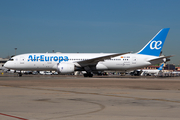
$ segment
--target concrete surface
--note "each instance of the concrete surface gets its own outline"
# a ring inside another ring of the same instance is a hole
[[[99,78],[89,78],[66,76],[29,76],[25,75],[22,77],[0,75],[0,120],[102,120],[170,120],[179,120],[180,116],[180,77],[162,78],[149,78],[133,77],[129,78],[127,77],[111,78],[107,77]]]

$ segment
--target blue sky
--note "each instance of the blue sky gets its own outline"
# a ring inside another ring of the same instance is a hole
[[[6,57],[15,54],[14,48],[17,48],[17,54],[37,52],[53,52],[51,51],[67,53],[69,52],[74,53],[78,52],[83,53],[120,53],[132,51],[136,52],[140,50],[160,29],[168,27],[170,28],[166,41],[162,50],[164,55],[174,55],[169,63],[180,64],[180,54],[179,50],[180,42],[179,37],[180,39],[180,1],[178,0],[1,0],[0,9],[0,57]]]

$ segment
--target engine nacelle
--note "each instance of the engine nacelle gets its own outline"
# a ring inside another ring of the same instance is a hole
[[[75,65],[70,63],[60,63],[57,67],[57,69],[59,73],[64,74],[71,73],[75,71]]]

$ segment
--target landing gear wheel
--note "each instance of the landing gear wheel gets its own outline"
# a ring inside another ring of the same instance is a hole
[[[21,77],[22,77],[22,73],[18,73],[18,76]]]
[[[84,77],[88,77],[88,74],[84,74]]]
[[[83,77],[93,77],[93,74],[89,73],[90,74],[87,73],[83,75],[85,76]]]
[[[89,77],[93,77],[93,74],[89,74]]]

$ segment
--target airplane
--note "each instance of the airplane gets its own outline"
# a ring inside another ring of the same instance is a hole
[[[150,69],[146,70],[142,70],[141,76],[146,74],[151,75],[157,76],[162,69],[163,69],[164,64],[163,62],[159,68],[154,70]]]
[[[180,76],[180,71],[174,71],[171,73],[175,76]]]
[[[161,50],[165,41],[165,40],[170,28],[164,28],[159,31],[139,52],[135,53],[128,52],[124,53],[32,53],[17,55],[8,60],[4,65],[7,69],[22,70],[27,70],[34,71],[32,70],[41,71],[56,71],[60,74],[67,74],[72,73],[76,71],[86,71],[86,73],[84,73],[84,77],[93,77],[93,74],[98,72],[99,71],[118,71],[125,72],[157,64],[164,62],[169,58],[173,56],[160,56]],[[22,76],[21,72],[18,76]]]

